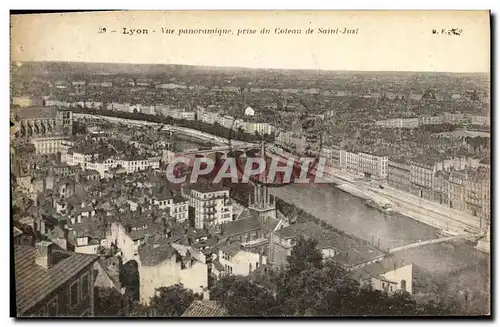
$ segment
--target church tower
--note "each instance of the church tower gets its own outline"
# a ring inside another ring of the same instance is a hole
[[[275,198],[269,192],[269,190],[265,180],[266,178],[267,168],[260,176],[258,182],[254,183],[253,195],[249,195],[249,202],[248,206],[251,211],[258,213],[261,218],[266,217],[270,217],[276,219],[276,211]],[[265,161],[265,142],[261,142],[261,148],[260,155]]]

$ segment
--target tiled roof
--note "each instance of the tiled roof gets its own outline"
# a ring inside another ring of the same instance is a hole
[[[327,230],[319,226],[312,222],[307,222],[305,223],[293,224],[278,230],[275,233],[280,236],[286,238],[292,238],[296,236],[305,236],[317,240],[319,249],[333,248],[341,252],[341,254],[335,257],[338,261],[348,265],[356,264],[381,255],[384,253],[374,247],[354,238],[329,230]]]
[[[94,263],[94,267],[98,270],[97,274],[95,278],[95,282],[96,286],[105,287],[111,285],[117,289],[119,292],[121,289],[121,284],[119,280],[118,276],[114,276],[110,273],[106,267],[104,260],[100,260]],[[103,274],[101,275],[98,274]]]
[[[220,317],[229,316],[226,310],[220,306],[214,301],[194,301],[188,309],[184,313],[181,317]]]
[[[219,249],[223,252],[228,254],[232,256],[236,255],[239,252],[243,250],[242,247],[241,243],[235,242],[237,243],[233,243],[221,246]]]
[[[149,243],[139,247],[138,253],[142,265],[147,266],[154,266],[166,260],[171,259],[173,255],[178,255],[177,250],[170,245],[165,242],[162,242],[154,244]]]
[[[100,225],[95,221],[91,221],[84,220],[83,222],[79,223],[72,224],[68,224],[68,228],[74,230],[77,237],[85,237],[85,236],[99,239],[103,239],[107,236],[105,235],[106,231],[106,227]]]
[[[55,250],[53,252],[55,263],[52,267],[46,270],[35,263],[36,253],[36,248],[31,246],[23,245],[15,245],[15,260],[14,264],[16,287],[16,305],[18,315],[22,315],[26,311],[41,301],[53,291],[65,283],[82,270],[98,260],[98,256]]]
[[[257,217],[260,215],[254,211],[249,209],[250,208],[243,208],[238,217],[238,220],[243,219],[251,218],[253,217]]]
[[[57,114],[57,109],[50,107],[40,108],[42,107],[26,107],[28,108],[16,109],[15,113],[19,120],[20,119],[35,119],[52,118],[56,118]]]
[[[225,191],[230,190],[226,187],[224,187],[220,184],[209,183],[205,183],[201,182],[201,183],[192,184],[187,187],[191,190],[194,190],[203,193],[209,193],[214,192]]]
[[[55,226],[55,228],[48,233],[48,238],[52,239],[53,238],[64,238],[65,236],[64,230],[59,226]]]
[[[311,237],[316,236],[320,236],[325,230],[319,226],[311,222],[304,223],[292,224],[275,232],[282,237],[287,238],[291,238],[302,235]]]
[[[85,170],[81,172],[81,176],[86,176],[99,175],[99,172],[96,170],[90,169],[86,169],[88,170]]]
[[[401,268],[410,264],[405,262],[401,260],[398,260],[393,257],[387,257],[380,261],[370,264],[355,271],[354,276],[355,278],[360,279],[372,277],[376,277],[383,280],[382,274]],[[387,280],[384,279],[384,281],[389,281]]]
[[[280,221],[280,220],[272,218],[273,217],[265,217],[261,219],[262,223],[262,228],[269,231],[274,231],[278,225]]]
[[[261,228],[261,224],[257,217],[252,216],[252,217],[240,219],[223,224],[222,229],[224,236],[229,236],[234,235]]]
[[[154,189],[153,192],[154,195],[153,196],[154,198],[160,201],[164,200],[173,199],[173,195],[171,190],[166,187],[163,187],[162,185],[162,187]]]
[[[182,195],[178,194],[176,194],[173,198],[173,202],[176,203],[181,203],[190,201],[188,199],[183,197]]]

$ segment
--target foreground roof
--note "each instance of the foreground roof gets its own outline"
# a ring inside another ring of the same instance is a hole
[[[194,301],[188,309],[184,313],[181,317],[220,317],[229,316],[225,309],[218,305],[216,301]]]
[[[14,257],[15,263],[14,268],[15,272],[16,292],[16,304],[18,316],[22,314],[42,300],[52,292],[72,278],[74,276],[94,262],[98,260],[98,256],[76,253],[54,249],[53,254],[55,264],[47,270],[39,266],[35,263],[36,253],[36,247],[25,245],[16,245]]]

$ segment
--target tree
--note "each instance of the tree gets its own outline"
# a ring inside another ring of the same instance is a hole
[[[211,295],[225,307],[231,315],[242,316],[306,316],[310,315],[323,316],[367,316],[396,315],[400,316],[431,315],[435,314],[444,315],[454,314],[461,309],[457,306],[445,305],[441,302],[423,304],[417,304],[408,292],[397,292],[391,295],[385,292],[373,289],[371,285],[360,287],[359,282],[347,271],[343,267],[332,261],[328,261],[323,264],[315,241],[299,238],[288,259],[290,267],[286,270],[269,272],[264,276],[254,274],[250,277],[236,276],[223,276],[211,290]]]
[[[287,257],[288,267],[289,272],[293,275],[297,275],[310,267],[321,268],[323,265],[323,260],[322,253],[316,247],[318,242],[312,239],[307,239],[303,237],[299,237],[296,239],[296,243],[291,252],[291,255]]]
[[[226,275],[219,279],[211,290],[211,297],[217,301],[233,316],[276,316],[280,315],[280,311],[273,293],[268,289],[252,281],[247,277],[230,275]]]
[[[178,317],[182,315],[192,303],[194,300],[194,295],[192,291],[184,288],[183,284],[176,284],[171,286],[157,288],[155,291],[155,296],[151,299],[150,306],[155,316]]]

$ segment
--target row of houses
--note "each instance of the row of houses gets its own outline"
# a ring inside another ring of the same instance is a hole
[[[389,161],[387,181],[390,186],[424,199],[436,202],[444,206],[468,213],[474,216],[490,219],[491,186],[490,188],[491,172],[489,166],[480,164],[478,161],[470,158],[458,158],[453,160],[446,160],[443,162],[432,164],[426,164],[419,162],[401,162]]]
[[[470,157],[455,157],[436,162],[430,158],[419,158],[411,160],[403,160],[391,159],[387,156],[379,154],[356,152],[352,152],[336,147],[324,147],[320,154],[328,159],[328,164],[353,173],[369,176],[382,182],[387,182],[390,186],[405,192],[472,215],[488,219],[490,218],[490,196],[491,190],[490,185],[491,175],[490,166]]]
[[[226,128],[236,130],[242,129],[245,133],[253,134],[257,133],[261,135],[271,134],[275,133],[276,129],[274,125],[254,117],[250,117],[245,120],[236,118],[229,115],[222,115],[216,112],[209,111],[203,108],[198,108],[197,113],[197,118],[198,120],[209,124],[213,124],[217,123],[221,125]],[[247,116],[254,116],[254,110],[249,107],[244,111],[247,113],[251,112]]]
[[[410,118],[396,118],[376,121],[374,125],[385,128],[416,128],[425,125],[435,125],[448,123],[449,124],[468,124],[484,126],[490,126],[490,116],[473,115],[461,113],[444,113],[443,115],[437,116],[429,116]]]

